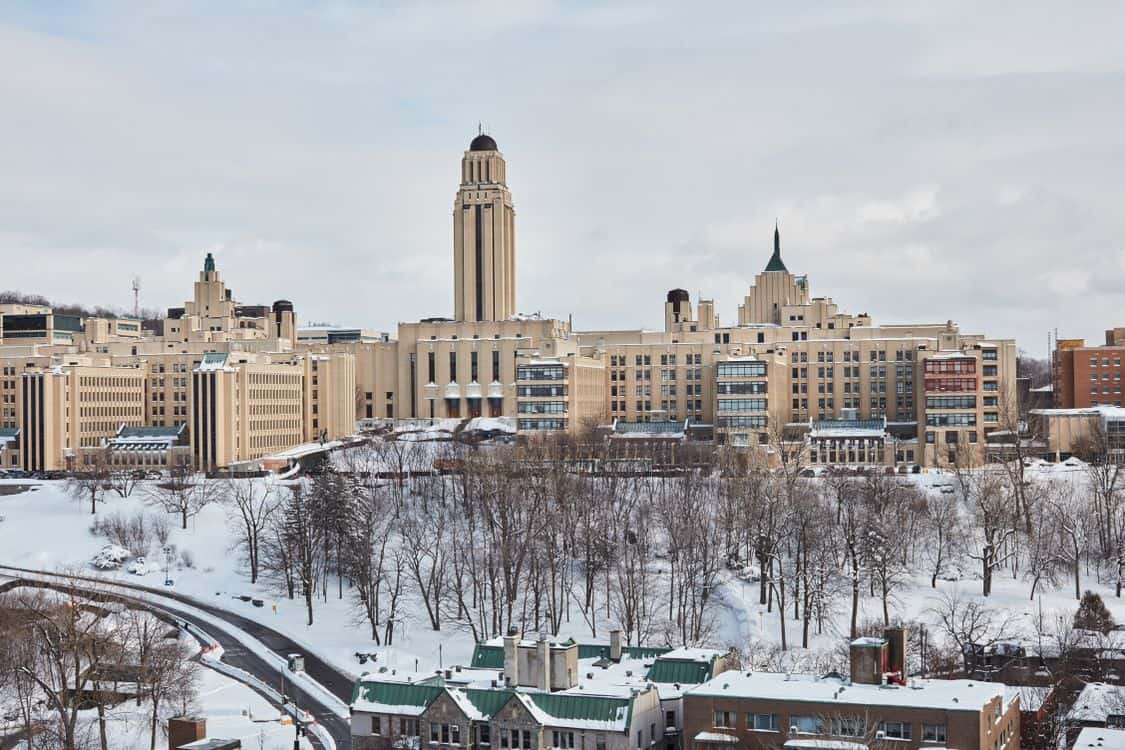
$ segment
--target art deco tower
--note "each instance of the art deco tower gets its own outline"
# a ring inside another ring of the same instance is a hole
[[[481,134],[474,138],[462,159],[460,187],[455,202],[453,214],[454,238],[454,255],[455,319],[459,321],[490,321],[505,320],[515,314],[515,255],[514,212],[511,195],[506,184],[506,165],[495,141],[488,135]]]

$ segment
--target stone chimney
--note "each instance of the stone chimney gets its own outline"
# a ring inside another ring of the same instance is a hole
[[[174,750],[180,746],[205,739],[207,735],[206,718],[190,717],[183,716],[168,719],[168,740],[170,750]]]
[[[538,662],[536,670],[536,687],[545,692],[549,692],[551,688],[550,677],[550,646],[545,634],[541,633],[536,644],[537,660]]]
[[[612,629],[610,632],[610,659],[615,662],[620,662],[622,657],[622,650],[621,633],[620,629]]]
[[[852,682],[858,684],[870,684],[877,685],[882,684],[887,643],[883,639],[871,637],[863,637],[852,641],[850,645],[850,670]]]
[[[906,680],[906,654],[907,632],[902,626],[885,628],[884,637],[887,643],[887,660],[886,672],[899,672],[900,679]]]
[[[520,636],[519,631],[515,628],[511,628],[503,640],[504,656],[504,677],[506,686],[515,687],[519,685],[519,650]]]

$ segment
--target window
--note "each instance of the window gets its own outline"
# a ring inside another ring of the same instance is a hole
[[[922,736],[923,742],[937,742],[944,743],[947,741],[946,728],[946,724],[922,724],[923,731]]]
[[[717,377],[721,378],[736,377],[764,377],[766,374],[766,363],[760,362],[731,361],[717,363]]]
[[[665,711],[665,728],[676,728],[676,716],[675,711]]]
[[[734,712],[728,711],[714,711],[714,726],[718,728],[734,728],[735,724],[735,716]]]
[[[838,718],[832,720],[831,724],[832,734],[837,736],[854,737],[861,737],[865,735],[866,731],[866,727],[865,720],[861,718]]]
[[[478,725],[478,742],[485,745],[490,744],[490,725],[486,723],[482,723]]]
[[[573,732],[567,731],[554,730],[552,733],[553,747],[570,749],[574,748],[574,736]]]
[[[884,734],[885,738],[892,739],[908,740],[912,738],[911,724],[907,722],[890,721],[880,723],[880,729]]]
[[[748,717],[748,724],[754,731],[778,731],[779,723],[779,718],[777,714],[753,714]]]
[[[531,734],[530,730],[522,730],[522,746],[523,750],[531,750],[532,745],[531,740]]]
[[[440,725],[436,723],[430,722],[430,741],[435,743],[439,741]]]
[[[450,727],[450,740],[452,744],[459,745],[460,743],[460,726],[457,724],[451,724]]]
[[[371,716],[371,734],[376,735],[381,735],[381,716]]]
[[[798,716],[790,716],[790,731],[803,734],[824,734],[824,729],[823,722],[819,717],[808,715],[800,715]]]

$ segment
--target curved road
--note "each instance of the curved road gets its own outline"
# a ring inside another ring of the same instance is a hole
[[[232,628],[251,635],[272,651],[283,657],[295,652],[304,654],[306,674],[346,704],[350,703],[353,683],[349,677],[271,628],[220,608],[205,604],[187,596],[157,588],[94,577],[69,575],[0,565],[0,571],[7,571],[17,579],[14,585],[51,586],[47,581],[19,578],[19,574],[31,574],[131,589],[154,595],[166,600],[175,600],[216,617]],[[173,605],[130,598],[113,592],[95,591],[97,595],[160,611],[176,619],[188,623],[217,640],[224,649],[222,661],[245,671],[267,684],[280,686],[282,679],[286,677],[285,671],[249,650],[227,630]],[[296,697],[301,708],[311,713],[333,738],[339,750],[350,750],[350,723],[319,701],[316,695],[302,692]],[[285,679],[286,689],[291,692],[293,683]]]

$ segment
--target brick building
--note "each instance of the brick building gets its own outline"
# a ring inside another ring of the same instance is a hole
[[[1122,377],[1124,373],[1122,362],[1125,357],[1125,327],[1106,330],[1105,345],[1087,346],[1084,339],[1059,339],[1052,355],[1052,367],[1054,406],[1063,409],[1084,408],[1107,405],[1122,407]]]
[[[907,672],[901,656],[906,637],[900,629],[888,629],[888,639],[861,638],[851,644],[851,676],[729,671],[685,692],[684,746],[689,750],[840,750],[954,748],[958,750],[1016,750],[1019,746],[1019,697],[1006,696],[1004,684],[969,680],[902,679]]]

